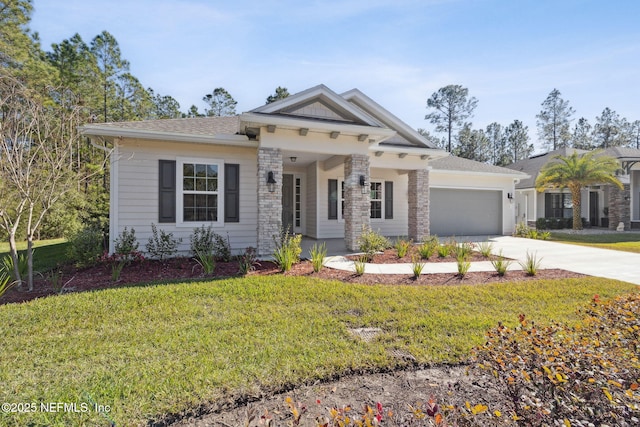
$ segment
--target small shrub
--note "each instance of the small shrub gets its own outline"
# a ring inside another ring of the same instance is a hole
[[[538,218],[536,221],[536,229],[541,230],[545,230],[549,227],[548,226],[546,218]]]
[[[275,238],[276,247],[273,254],[274,260],[282,272],[289,271],[295,263],[299,262],[301,251],[301,244],[302,234],[294,235],[288,234],[288,230],[281,230],[279,238]]]
[[[367,257],[364,255],[359,257],[354,262],[354,264],[355,272],[357,276],[362,276],[365,272],[365,268],[367,260],[368,261]]]
[[[114,253],[118,255],[128,261],[131,260],[137,256],[139,244],[135,235],[135,229],[133,228],[129,231],[126,226],[115,241]]]
[[[152,232],[152,237],[150,237],[146,247],[147,251],[151,257],[163,260],[173,255],[177,252],[178,245],[182,242],[182,238],[176,239],[171,232],[167,233],[161,229],[159,231],[154,223],[151,224]]]
[[[198,253],[207,254],[211,254],[219,261],[228,262],[231,258],[231,248],[228,236],[226,240],[220,235],[216,233],[211,226],[201,226],[194,229],[190,239],[190,249],[193,256],[197,257]]]
[[[520,262],[520,264],[528,276],[535,276],[540,267],[541,259],[538,259],[536,254],[530,254],[527,250],[525,261]]]
[[[419,254],[422,259],[429,259],[435,252],[439,244],[436,241],[435,243],[431,241],[427,241],[420,244],[417,249]]]
[[[408,240],[404,238],[401,237],[396,240],[394,244],[394,248],[396,249],[398,258],[402,258],[406,256],[411,246],[411,240]]]
[[[513,235],[516,237],[527,237],[529,233],[529,228],[526,223],[522,222],[519,222],[516,226],[515,230]]]
[[[0,268],[0,297],[13,286],[16,282],[12,280],[11,279],[11,274],[5,270],[1,265]]]
[[[326,248],[326,244],[324,241],[321,245],[317,245],[317,242],[313,245],[309,252],[313,267],[314,272],[318,272],[322,269],[323,265],[327,252]]]
[[[444,244],[446,245],[439,245],[437,249],[438,257],[443,258],[445,258],[450,255],[451,251],[451,246]]]
[[[204,253],[198,252],[195,258],[196,262],[201,266],[205,275],[210,275],[214,273],[216,265],[216,258],[212,252]]]
[[[421,257],[414,256],[413,258],[412,256],[412,270],[414,279],[416,279],[421,275],[424,268],[425,264],[421,262]]]
[[[15,276],[14,267],[14,259],[9,255],[7,255],[2,258],[0,266],[0,271],[4,271],[9,276],[12,281],[18,281],[19,278]],[[18,255],[18,271],[20,278],[26,277],[28,270],[28,258],[26,252],[19,252]],[[35,255],[35,250],[33,252]]]
[[[240,275],[245,276],[251,271],[255,270],[255,266],[257,262],[257,256],[256,249],[252,247],[247,247],[243,255],[239,257],[239,271]]]
[[[470,242],[465,242],[457,244],[456,245],[451,248],[453,248],[452,253],[457,257],[469,258],[472,254],[474,250],[474,244]]]
[[[88,266],[96,264],[104,249],[103,246],[103,237],[102,232],[98,229],[90,227],[87,227],[80,230],[71,236],[69,240],[70,244],[67,251],[67,255],[77,266]]]
[[[116,261],[111,264],[111,281],[114,283],[120,280],[121,273],[128,261],[121,259],[117,261]]]
[[[545,232],[539,232],[538,235],[538,239],[543,240],[549,240],[551,236],[551,232],[547,231],[543,231]]]
[[[493,245],[491,242],[487,241],[478,244],[478,249],[483,257],[488,258],[492,255]]]
[[[471,266],[471,263],[466,256],[460,255],[458,255],[456,259],[457,260],[457,264],[458,274],[461,278],[465,277],[469,270]]]
[[[640,394],[640,368],[637,357],[640,344],[640,294],[632,293],[608,302],[600,302],[597,295],[586,309],[580,312],[582,318],[577,325],[552,324],[548,326],[535,324],[520,314],[518,327],[510,328],[501,324],[488,332],[486,344],[474,350],[474,371],[484,375],[490,389],[500,394],[505,405],[503,413],[511,413],[519,425],[637,425]]]
[[[358,239],[359,250],[365,254],[367,258],[367,261],[371,261],[375,253],[383,251],[390,246],[388,239],[380,234],[367,227],[363,227],[363,231]]]
[[[497,273],[500,277],[503,277],[506,273],[511,263],[511,261],[510,260],[506,260],[502,255],[502,251],[501,251],[496,260],[492,260],[492,264]]]
[[[525,237],[532,239],[538,239],[539,235],[539,233],[537,229],[528,229],[527,233]]]

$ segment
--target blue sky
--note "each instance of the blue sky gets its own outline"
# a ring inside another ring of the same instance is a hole
[[[494,121],[507,125],[517,118],[527,124],[532,141],[537,142],[536,116],[550,91],[557,88],[576,111],[575,118],[586,117],[591,125],[606,106],[632,121],[640,119],[640,2],[632,0],[388,0],[301,1],[249,0],[220,1],[214,0],[32,0],[35,8],[30,28],[39,33],[44,50],[78,32],[87,43],[104,29],[116,36],[123,55],[131,64],[131,70],[144,86],[177,99],[184,112],[193,104],[204,110],[203,96],[217,87],[225,87],[238,102],[239,113],[260,106],[277,86],[286,86],[291,94],[322,83],[339,93],[357,87],[414,128],[433,128],[425,119],[427,98],[440,87],[450,84],[464,85],[479,102],[472,122],[479,129]]]

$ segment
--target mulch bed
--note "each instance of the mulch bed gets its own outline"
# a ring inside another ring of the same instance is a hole
[[[112,282],[111,264],[100,264],[92,267],[79,269],[69,265],[61,267],[61,276],[58,282],[60,286],[64,285],[64,292],[76,292],[103,289],[144,283],[186,280],[211,279],[238,276],[238,262],[217,262],[215,273],[209,276],[205,276],[199,264],[192,258],[176,258],[164,261],[147,260],[132,263],[124,267],[118,281]],[[477,285],[498,282],[579,277],[584,275],[556,269],[539,270],[537,276],[527,276],[523,271],[509,271],[502,278],[494,272],[469,272],[462,278],[455,274],[424,274],[415,280],[411,275],[379,274],[366,274],[359,276],[352,272],[323,268],[320,272],[314,273],[311,261],[305,261],[295,264],[289,272],[282,273],[273,262],[263,261],[256,264],[255,269],[250,275],[306,276],[320,279],[337,280],[347,283],[424,286],[443,285]],[[34,282],[34,291],[28,292],[12,288],[0,298],[0,304],[23,302],[59,293],[61,289],[55,289],[52,283],[51,275],[36,275]],[[394,250],[389,250],[375,256],[373,263],[411,263],[411,254],[399,259]],[[453,257],[440,258],[435,254],[427,262],[456,262]],[[487,259],[476,253],[469,261],[484,261]]]

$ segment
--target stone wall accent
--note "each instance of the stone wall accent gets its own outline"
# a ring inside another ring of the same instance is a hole
[[[370,222],[370,189],[369,166],[369,158],[365,155],[354,154],[347,157],[345,161],[344,170],[345,179],[344,212],[345,245],[350,250],[358,250],[358,240],[364,227],[368,229]],[[361,174],[365,177],[366,183],[364,195],[360,183]]]
[[[631,227],[630,196],[630,184],[624,184],[624,188],[622,190],[615,186],[611,185],[609,193],[609,230],[616,230],[620,222],[624,222],[624,229],[628,231]]]
[[[428,237],[430,233],[429,174],[429,170],[424,169],[410,171],[408,175],[408,236],[415,242],[419,242]]]
[[[271,256],[275,248],[274,236],[278,236],[282,225],[282,184],[283,166],[282,155],[280,149],[270,148],[258,148],[257,189],[258,222],[257,229],[257,255],[262,258]],[[267,183],[268,171],[272,171],[276,182],[274,191],[270,193]]]

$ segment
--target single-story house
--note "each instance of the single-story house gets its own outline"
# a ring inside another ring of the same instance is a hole
[[[623,191],[611,184],[592,185],[583,189],[582,196],[581,216],[592,226],[616,229],[621,221],[624,225],[625,230],[640,229],[640,150],[626,147],[612,147],[602,151],[602,155],[607,155],[618,159],[620,166],[618,177],[624,187]],[[515,202],[517,221],[535,225],[537,218],[571,218],[573,211],[572,197],[568,189],[560,189],[546,190],[540,194],[535,188],[535,181],[542,167],[557,156],[567,156],[574,153],[583,154],[588,151],[571,148],[562,148],[547,153],[533,156],[506,166],[509,168],[526,173],[530,177],[520,180],[516,185]]]
[[[274,238],[283,228],[313,239],[344,238],[346,247],[354,250],[364,226],[388,236],[408,236],[417,241],[429,235],[510,234],[515,226],[512,199],[516,182],[527,177],[524,173],[457,158],[434,146],[412,128],[357,89],[339,95],[322,84],[280,100],[232,117],[213,117],[91,124],[80,129],[89,138],[106,142],[111,145],[110,220],[111,242],[126,227],[135,229],[139,240],[144,243],[151,235],[151,223],[183,240],[181,251],[188,251],[190,236],[194,227],[211,225],[219,235],[228,236],[233,251],[237,253],[248,247],[256,248],[260,256],[269,256],[274,248]]]

